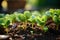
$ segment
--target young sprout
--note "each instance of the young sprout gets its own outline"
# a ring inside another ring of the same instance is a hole
[[[24,14],[20,14],[18,17],[23,24],[23,27],[26,28],[26,22],[25,24],[26,20],[26,16],[25,18]]]
[[[36,19],[40,21],[40,25],[44,25],[47,20],[47,16],[45,15],[44,15],[38,19]],[[38,21],[38,23],[39,23],[39,22]]]
[[[35,22],[36,16],[32,15],[28,20],[29,21],[32,23],[32,27],[33,29],[33,25],[36,21]]]
[[[8,24],[9,26],[10,22],[9,20],[4,18],[0,18],[0,25],[3,25],[3,28],[8,29]],[[8,34],[8,30],[4,30],[7,32]]]
[[[45,15],[43,15],[40,20],[42,20],[40,21],[45,23],[47,21],[48,17]]]
[[[38,16],[37,15],[36,20],[37,24],[40,25],[41,25],[40,17]]]
[[[60,10],[58,9],[51,9],[53,10],[49,10],[52,14],[52,16],[51,16],[54,22],[55,22],[57,26],[57,30],[58,30],[58,26],[60,23],[59,24],[60,20],[59,22]]]
[[[15,23],[16,16],[14,14],[10,14],[9,21],[10,19],[10,21],[11,26],[14,21]]]
[[[28,21],[28,20],[32,14],[31,13],[30,11],[24,11],[24,15],[26,19],[25,24],[26,26]]]
[[[22,14],[23,13],[14,12],[14,14],[13,14],[15,17],[15,21],[20,22],[21,21],[19,17],[21,13]]]
[[[36,20],[37,24],[39,24],[42,28],[43,29],[46,23],[47,19],[48,19],[46,15],[41,16],[43,17],[37,17]]]

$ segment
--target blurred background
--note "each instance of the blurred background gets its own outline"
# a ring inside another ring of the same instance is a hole
[[[38,10],[46,8],[48,9],[51,8],[56,8],[60,9],[60,0],[0,0],[0,13],[6,13],[13,12],[19,9],[30,10]]]

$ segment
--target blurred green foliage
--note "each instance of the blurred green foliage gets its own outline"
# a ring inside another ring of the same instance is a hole
[[[40,7],[44,8],[42,7],[54,7],[52,8],[56,7],[54,8],[60,7],[59,5],[60,1],[60,0],[27,0],[27,3],[29,3],[34,6]]]

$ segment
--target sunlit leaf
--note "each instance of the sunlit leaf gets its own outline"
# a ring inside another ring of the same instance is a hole
[[[27,20],[33,23],[37,21],[35,21],[36,16],[33,15]]]
[[[32,14],[28,11],[26,11],[25,10],[24,15],[26,18],[27,19],[29,19]]]
[[[26,17],[22,14],[21,14],[18,16],[19,20],[24,21],[26,21]]]
[[[56,15],[54,17],[53,15],[53,20],[57,25],[59,23],[59,19]]]

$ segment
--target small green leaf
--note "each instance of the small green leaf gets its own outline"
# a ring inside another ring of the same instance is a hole
[[[29,19],[32,14],[28,11],[26,11],[25,10],[24,15],[26,18],[27,19]]]
[[[59,18],[57,16],[53,16],[53,20],[57,25],[59,22]]]

